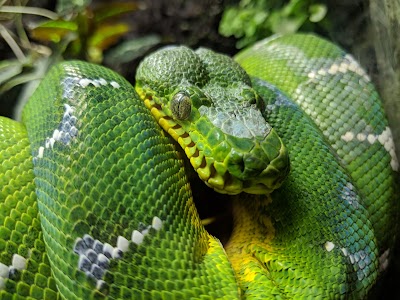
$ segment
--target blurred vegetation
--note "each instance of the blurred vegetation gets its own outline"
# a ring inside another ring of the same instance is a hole
[[[242,48],[251,44],[265,37],[275,33],[285,34],[289,33],[293,33],[299,30],[312,31],[316,30],[317,23],[321,23],[324,27],[328,24],[322,22],[327,14],[327,5],[312,0],[292,0],[288,1],[272,0],[241,0],[237,4],[227,6],[224,11],[219,29],[220,33],[225,36],[233,36],[238,40],[236,44],[237,48]]]
[[[50,65],[59,60],[73,58],[98,63],[103,62],[103,52],[118,42],[122,36],[128,33],[131,26],[120,17],[139,8],[136,2],[115,2],[103,3],[95,6],[89,5],[89,1],[84,1],[58,1],[54,11],[42,8],[26,6],[27,1],[9,1],[11,5],[6,5],[4,0],[0,9],[0,34],[15,56],[0,61],[0,93],[3,94],[9,90],[23,83],[30,83],[24,88],[25,96],[21,96],[26,101],[36,87],[38,81],[45,73]],[[29,23],[23,22],[24,15],[30,16]],[[31,18],[38,15],[43,18]]]
[[[134,70],[138,59],[142,58],[151,49],[166,43],[182,43],[191,46],[201,45],[211,47],[221,44],[216,50],[233,54],[237,48],[241,48],[273,33],[295,32],[301,28],[311,30],[326,17],[327,6],[311,0],[291,0],[287,2],[262,0],[244,0],[227,3],[220,1],[205,1],[201,4],[191,1],[122,1],[115,2],[82,0],[67,1],[57,0],[53,8],[50,2],[29,6],[27,0],[4,1],[0,2],[0,35],[14,55],[0,58],[0,97],[7,95],[9,91],[27,82],[19,96],[21,105],[26,101],[50,66],[60,59],[82,59],[90,62],[101,63],[113,68],[120,73],[128,66],[129,70]],[[142,13],[151,23],[140,17]],[[128,72],[121,75],[134,77]],[[143,28],[148,30],[143,33]],[[15,116],[19,114],[17,109]]]

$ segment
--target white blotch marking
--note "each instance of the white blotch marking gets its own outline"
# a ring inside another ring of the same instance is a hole
[[[110,84],[112,86],[115,88],[120,88],[120,86],[117,82],[113,81],[111,81]]]
[[[55,144],[55,139],[54,138],[50,138],[50,146],[53,150],[54,142]]]
[[[84,78],[79,81],[79,85],[81,85],[81,87],[85,88],[92,82],[91,80],[87,78]]]
[[[55,139],[52,137],[50,138],[46,138],[45,144],[45,148],[47,149],[51,148],[52,150],[55,142]]]
[[[100,84],[104,86],[107,85],[107,81],[103,78],[99,78],[98,81]]]
[[[398,171],[399,167],[399,163],[397,157],[395,153],[395,147],[392,135],[391,129],[388,127],[386,127],[381,134],[361,133],[356,134],[350,131],[341,136],[341,139],[347,142],[352,141],[356,139],[361,142],[367,141],[368,143],[373,144],[377,141],[381,144],[390,155],[391,159],[390,165],[394,171]]]
[[[38,156],[36,157],[40,158],[43,158],[44,151],[44,147],[40,146],[42,147],[39,147],[38,152]]]
[[[391,131],[389,127],[385,127],[387,128],[377,137],[379,142],[380,142],[389,153],[391,157],[391,166],[393,170],[398,171],[399,165],[396,154],[395,153],[395,147],[394,142]]]
[[[344,256],[348,256],[348,252],[346,248],[341,248],[341,250],[344,255]]]
[[[350,132],[346,132],[343,136],[342,134],[341,139],[347,142],[349,142],[353,140],[354,138],[354,133],[349,131]]]
[[[139,245],[143,242],[144,236],[142,233],[136,230],[134,230],[132,234],[132,238],[131,238],[133,243],[136,243],[134,244]]]
[[[129,247],[129,242],[126,238],[122,236],[118,236],[117,241],[117,248],[124,252],[128,251]]]
[[[6,265],[2,263],[0,263],[0,278],[8,278],[9,276],[9,267]]]
[[[96,289],[98,290],[103,289],[101,288],[105,285],[105,281],[103,280],[97,280],[96,285]]]
[[[161,229],[162,225],[162,223],[161,219],[157,218],[159,217],[154,217],[152,221],[152,226],[156,231],[157,229],[157,231]]]
[[[365,141],[367,137],[366,138],[366,134],[362,133],[358,133],[357,135],[357,139],[362,142],[363,141]]]
[[[123,252],[122,250],[117,247],[116,246],[113,250],[112,254],[112,258],[114,259],[118,259],[122,258]]]
[[[352,55],[348,54],[343,57],[341,61],[337,61],[333,63],[327,68],[320,69],[318,70],[314,70],[308,73],[308,77],[311,79],[314,79],[319,76],[334,75],[340,73],[344,74],[348,72],[352,72],[357,74],[363,78],[366,82],[370,82],[370,79],[368,75],[355,59]]]
[[[18,254],[14,254],[12,260],[12,266],[16,269],[20,271],[26,269],[26,259],[20,255]]]
[[[390,249],[387,249],[379,258],[379,271],[383,271],[386,270],[389,264],[389,259]]]
[[[335,246],[335,244],[329,241],[327,241],[324,245],[325,249],[329,252],[333,250]]]
[[[100,82],[96,79],[94,79],[94,81],[93,79],[91,83],[96,87],[96,88],[100,86]]]
[[[81,87],[85,88],[89,86],[90,85],[92,85],[97,88],[101,86],[106,86],[108,83],[106,79],[102,78],[95,79],[85,78],[81,78],[78,83]],[[120,84],[115,81],[110,81],[109,84],[114,88],[120,88]]]
[[[374,144],[377,139],[377,138],[376,136],[372,134],[368,134],[367,139],[367,140],[370,144]]]
[[[96,288],[101,289],[105,283],[103,279],[102,279],[110,264],[110,260],[115,259],[122,259],[124,252],[130,251],[129,246],[131,242],[139,246],[143,241],[145,235],[149,233],[151,229],[158,231],[162,229],[162,220],[156,216],[152,218],[152,225],[149,225],[141,231],[135,230],[132,233],[132,237],[131,241],[122,236],[118,236],[116,244],[118,244],[114,247],[108,243],[103,243],[95,239],[87,233],[81,238],[76,239],[72,250],[79,256],[78,261],[78,269],[84,272],[90,278],[94,279],[96,282]],[[10,272],[6,270],[6,275]],[[1,270],[1,264],[0,266],[0,272]],[[6,265],[5,268],[9,268]]]
[[[52,138],[53,140],[58,141],[60,138],[60,131],[57,129],[56,128],[53,132]]]

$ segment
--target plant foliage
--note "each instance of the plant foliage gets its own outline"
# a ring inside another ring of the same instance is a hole
[[[288,1],[272,0],[240,0],[237,5],[228,6],[224,11],[220,24],[219,31],[223,36],[233,36],[238,39],[236,46],[240,49],[265,37],[275,33],[292,33],[297,31],[302,28],[313,29],[314,25],[320,22],[325,18],[327,11],[327,6],[314,0],[292,0]]]

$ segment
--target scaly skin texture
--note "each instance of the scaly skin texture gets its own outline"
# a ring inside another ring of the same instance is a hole
[[[396,198],[393,171],[398,172],[399,166],[395,153],[391,131],[389,127],[378,95],[368,76],[352,56],[330,43],[316,37],[304,35],[295,35],[266,40],[255,45],[250,49],[239,54],[236,59],[250,75],[261,78],[272,83],[292,98],[315,123],[340,158],[340,162],[353,178],[354,184],[362,196],[364,205],[367,209],[378,240],[380,256],[393,246],[396,229],[393,225],[398,213],[398,198]]]
[[[27,261],[23,271],[1,277],[0,298],[56,299],[50,292],[56,282],[60,297],[67,299],[170,299],[174,298],[235,299],[239,296],[233,271],[219,242],[208,234],[202,226],[194,206],[181,159],[177,155],[177,151],[139,99],[132,86],[118,75],[102,67],[80,62],[67,62],[58,65],[51,70],[24,109],[23,120],[28,132],[33,160],[26,148],[28,141],[24,127],[18,124],[19,129],[9,135],[16,140],[22,139],[21,151],[29,160],[16,159],[16,163],[22,161],[29,166],[26,183],[18,177],[26,174],[12,166],[13,174],[3,173],[1,178],[12,184],[15,180],[33,189],[33,176],[38,200],[31,204],[32,209],[38,206],[47,253],[54,279],[49,279],[49,288],[35,280],[41,276],[24,277],[25,269],[42,274],[38,261],[33,259],[37,247],[47,263],[45,251],[38,242],[21,245],[26,251],[14,249],[16,242],[14,235],[2,235],[5,254],[1,257],[2,269],[13,266],[10,256],[17,252]],[[19,214],[6,211],[1,228],[3,233],[11,221],[17,223]],[[2,195],[1,204],[8,204],[13,191],[6,187]],[[33,192],[20,195],[22,201],[29,197],[35,199]],[[7,145],[1,154],[13,155]],[[39,241],[42,235],[33,219]],[[5,157],[1,166],[7,167],[10,162]],[[7,121],[2,120],[2,129]]]
[[[313,149],[312,155],[291,155],[292,172],[282,188],[272,195],[270,200],[262,206],[270,217],[269,236],[274,236],[264,249],[243,250],[234,245],[240,244],[233,242],[227,251],[237,257],[242,252],[262,258],[263,262],[268,261],[267,269],[262,270],[274,287],[268,293],[294,297],[298,292],[295,288],[302,288],[301,295],[343,296],[347,294],[357,298],[364,296],[380,272],[387,268],[397,232],[398,200],[396,181],[398,166],[392,136],[377,93],[368,76],[351,55],[326,41],[310,35],[291,35],[267,39],[238,54],[235,59],[251,75],[271,83],[291,98],[291,102],[278,92],[273,90],[277,96],[270,96],[271,87],[259,81],[256,89],[266,102],[265,116],[277,131],[291,153],[300,153],[307,149]],[[318,273],[314,275],[313,283],[299,284],[291,288],[282,284],[283,280],[305,278],[289,273],[301,270],[300,275],[305,273],[301,264],[295,267],[292,258],[282,257],[282,245],[284,257],[292,247],[297,251],[315,256],[328,255],[326,259],[319,258],[317,263],[328,262],[322,269],[330,269],[337,288],[324,282],[328,277]],[[242,228],[239,236],[252,236],[252,229],[258,222],[243,223],[243,219],[236,218],[237,228]],[[332,150],[318,158],[315,143],[320,140],[328,142]],[[293,223],[295,232],[288,225],[281,226],[281,220],[293,219],[292,209],[302,219]],[[335,183],[330,190],[324,190],[340,170],[342,166],[349,175],[339,175],[340,181]],[[306,126],[310,118],[317,128],[307,130],[291,125],[297,123]],[[240,201],[238,211],[252,214],[250,206]],[[254,280],[243,287],[248,293],[254,295]],[[241,275],[249,269],[237,263],[235,268]],[[298,122],[294,121],[300,108],[306,113]],[[307,244],[324,246],[325,253],[316,247],[308,248]],[[285,211],[278,200],[286,199],[285,207],[291,207]],[[318,138],[305,138],[305,132],[311,136],[313,131]],[[335,259],[343,262],[330,264]],[[289,272],[283,276],[282,269]],[[311,223],[319,230],[312,229]],[[320,216],[322,211],[326,218]]]
[[[102,67],[80,62],[63,62],[50,71],[24,109],[22,124],[0,117],[0,184],[0,299],[180,299],[363,298],[388,264],[394,234],[397,205],[394,192],[394,176],[398,168],[390,133],[377,95],[365,73],[351,57],[332,44],[310,35],[293,35],[266,40],[239,54],[236,59],[252,77],[230,58],[205,49],[193,51],[184,47],[168,47],[147,57],[138,69],[136,90],[117,74]],[[165,132],[177,141],[202,179],[216,191],[233,194],[234,228],[225,252],[220,243],[206,232],[197,214],[178,149]]]
[[[51,271],[45,249],[40,223],[37,198],[35,191],[32,157],[30,153],[30,145],[27,135],[26,129],[22,124],[12,120],[0,117],[0,161],[0,185],[1,189],[0,196],[0,266],[1,270],[0,279],[0,299],[20,299],[17,297],[30,295],[35,299],[57,299],[57,289],[54,279],[51,275]],[[9,268],[13,263],[17,267]],[[22,264],[17,262],[22,260]]]
[[[159,123],[182,147],[202,180],[217,191],[232,194],[236,194],[243,191],[253,193],[269,193],[279,187],[289,171],[289,163],[286,149],[275,131],[263,118],[257,105],[261,101],[251,86],[250,79],[246,73],[228,57],[205,49],[194,51],[185,47],[168,47],[144,59],[137,71],[136,80],[136,88],[148,107]],[[183,93],[190,98],[191,111],[184,119],[173,114],[175,96]]]

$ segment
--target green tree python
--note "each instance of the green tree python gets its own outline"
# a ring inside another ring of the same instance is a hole
[[[395,185],[398,168],[392,136],[377,93],[368,76],[353,57],[331,43],[315,36],[298,34],[268,38],[239,53],[234,59],[202,48],[194,51],[184,46],[165,47],[146,57],[138,67],[135,88],[116,73],[103,67],[79,61],[61,62],[51,69],[24,108],[21,123],[5,118],[0,118],[0,208],[0,299],[7,299],[311,299],[331,299],[364,298],[390,262],[396,233],[397,203]],[[229,240],[224,246],[206,231],[197,213],[184,166],[188,160],[208,188],[231,195],[234,226]]]

